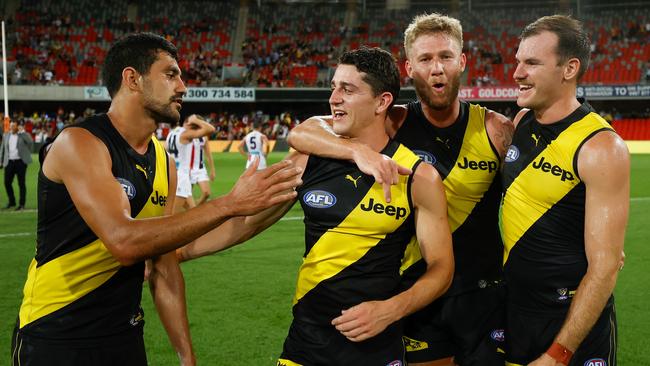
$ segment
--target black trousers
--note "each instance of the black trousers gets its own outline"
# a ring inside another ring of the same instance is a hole
[[[19,206],[25,206],[26,196],[26,192],[25,177],[27,166],[20,158],[16,160],[9,160],[8,164],[5,168],[4,183],[8,198],[9,202],[8,203],[9,206],[15,206],[16,202],[14,192],[12,185],[15,176],[17,175],[20,194]]]

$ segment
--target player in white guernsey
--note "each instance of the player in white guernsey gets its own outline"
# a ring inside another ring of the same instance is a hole
[[[192,149],[190,167],[191,165],[190,176],[190,181],[192,185],[198,184],[201,191],[201,195],[195,204],[199,205],[207,201],[211,193],[210,183],[208,182],[215,180],[215,171],[212,157],[208,142],[208,138],[204,136],[200,138],[196,138],[192,140]],[[209,176],[206,166],[206,164],[210,171]]]
[[[177,189],[176,194],[179,204],[175,205],[175,212],[182,211],[182,208],[189,209],[196,205],[192,196],[192,188],[190,178],[190,174],[192,162],[192,157],[193,148],[192,140],[207,136],[214,132],[215,128],[204,120],[196,115],[190,115],[184,122],[182,126],[177,126],[171,131],[167,137],[165,146],[170,154],[174,157],[177,171]]]
[[[260,161],[258,166],[258,170],[266,168],[266,157],[269,152],[269,145],[268,138],[260,132],[261,128],[261,124],[255,123],[252,131],[247,134],[239,145],[239,151],[243,156],[247,157],[246,169],[252,164],[254,157],[257,157]]]

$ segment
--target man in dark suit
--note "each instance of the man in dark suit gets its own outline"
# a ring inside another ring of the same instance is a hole
[[[16,202],[12,184],[15,176],[18,176],[18,181],[20,193],[20,198],[18,206],[14,209],[18,210],[24,209],[26,197],[26,192],[25,177],[27,166],[32,161],[31,154],[33,142],[31,136],[18,126],[18,122],[12,121],[8,132],[3,136],[0,151],[0,159],[1,165],[5,170],[4,179],[4,183],[8,198],[8,204],[3,208],[8,209],[16,207]]]

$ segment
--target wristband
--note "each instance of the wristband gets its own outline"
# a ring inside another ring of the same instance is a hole
[[[553,343],[545,353],[558,362],[568,366],[573,354],[571,351],[559,343],[554,341]]]

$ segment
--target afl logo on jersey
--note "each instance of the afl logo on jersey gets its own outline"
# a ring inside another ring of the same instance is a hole
[[[594,358],[587,360],[584,364],[584,366],[607,366],[607,363],[604,359],[600,358]]]
[[[337,200],[335,196],[327,191],[319,190],[313,190],[307,192],[303,197],[303,201],[309,206],[315,208],[327,208],[331,207],[335,205]]]
[[[504,331],[503,329],[496,329],[491,332],[491,338],[495,340],[495,341],[502,342],[505,340]]]
[[[505,159],[505,162],[512,162],[516,161],[519,157],[520,153],[517,147],[513,145],[511,145],[508,149],[506,153]]]
[[[431,165],[433,165],[436,163],[436,159],[434,155],[428,152],[420,150],[412,150],[415,154],[419,156],[422,161]]]
[[[118,177],[117,176],[117,181],[119,182],[127,196],[129,200],[132,200],[136,195],[136,190],[134,185],[129,181],[125,179]]]

